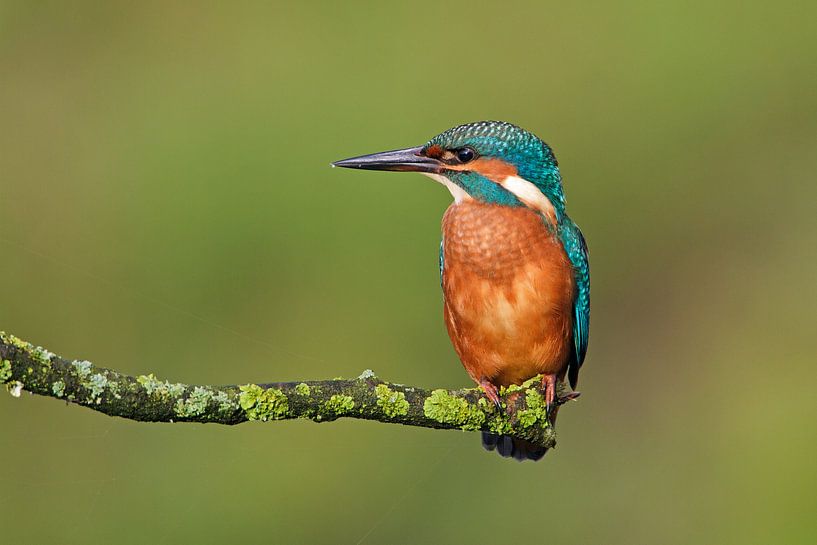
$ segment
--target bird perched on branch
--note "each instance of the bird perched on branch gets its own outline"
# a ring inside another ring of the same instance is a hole
[[[485,121],[457,126],[438,135],[422,146],[361,156],[334,162],[333,166],[373,170],[421,172],[447,187],[455,200],[443,217],[439,263],[444,299],[444,318],[452,343],[467,372],[491,401],[501,408],[498,387],[522,383],[540,374],[550,422],[556,421],[556,385],[567,377],[574,390],[587,349],[589,325],[589,271],[587,247],[579,227],[567,216],[558,163],[550,147],[533,134],[507,122]],[[510,458],[539,460],[547,450],[520,439],[483,432],[483,446]]]

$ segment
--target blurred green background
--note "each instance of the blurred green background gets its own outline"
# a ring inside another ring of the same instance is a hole
[[[437,263],[440,218],[451,198],[443,188],[420,176],[331,170],[327,163],[343,157],[422,143],[452,125],[482,119],[509,119],[551,143],[561,163],[570,213],[588,236],[593,276],[591,346],[580,384],[583,396],[560,413],[559,448],[538,464],[509,462],[480,449],[478,435],[341,420],[324,426],[300,421],[234,427],[132,423],[41,397],[0,395],[0,525],[5,543],[485,543],[814,543],[817,538],[817,471],[814,387],[817,159],[817,5],[813,2],[503,2],[305,3],[5,2],[0,13],[0,328],[58,353],[127,371],[194,383],[225,383],[355,376],[368,367],[391,381],[433,387],[470,386],[443,329]]]

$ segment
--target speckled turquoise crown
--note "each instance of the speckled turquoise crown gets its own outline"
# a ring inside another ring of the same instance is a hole
[[[481,155],[499,157],[521,153],[528,156],[532,159],[542,160],[548,157],[555,163],[555,159],[549,146],[533,134],[511,123],[499,121],[482,121],[460,125],[450,129],[432,138],[425,146],[439,145],[445,148],[456,148],[468,145],[476,148]]]

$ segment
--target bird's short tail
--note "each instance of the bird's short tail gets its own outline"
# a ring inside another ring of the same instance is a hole
[[[482,444],[485,449],[491,451],[495,451],[503,457],[511,457],[519,461],[530,460],[536,461],[541,459],[549,449],[527,441],[506,435],[499,435],[488,432],[482,432]]]
[[[549,449],[525,440],[506,435],[500,435],[487,432],[482,432],[482,444],[485,449],[489,451],[495,451],[503,457],[516,459],[518,461],[523,461],[527,460],[538,461],[547,453]],[[550,422],[551,426],[555,426],[556,417],[558,413],[558,407],[552,407],[550,413]]]

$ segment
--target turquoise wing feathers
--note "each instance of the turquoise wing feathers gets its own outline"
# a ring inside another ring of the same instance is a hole
[[[439,266],[440,284],[442,288],[443,283],[444,267],[444,239],[441,239],[439,250],[439,256],[438,260]]]
[[[578,226],[565,216],[561,236],[567,254],[573,266],[577,290],[576,298],[574,304],[574,317],[573,336],[574,352],[568,367],[568,377],[572,388],[575,388],[578,380],[578,372],[585,359],[588,345],[590,312],[590,277],[588,251],[585,240]]]

